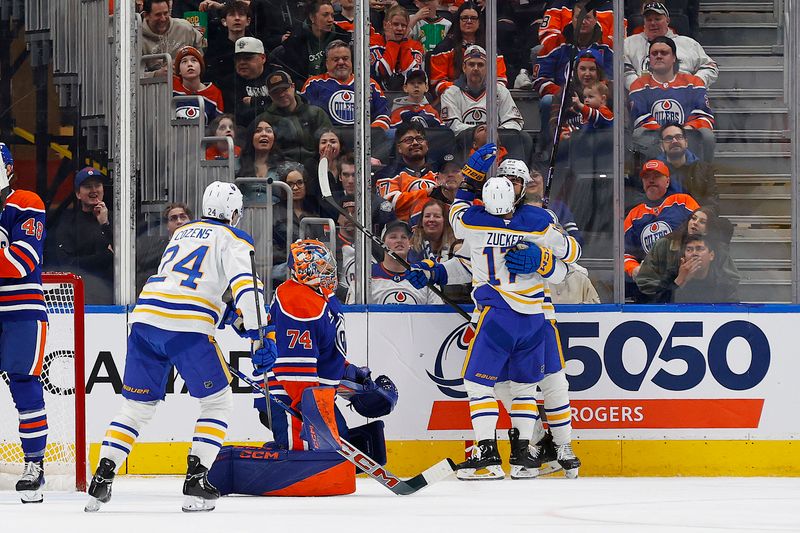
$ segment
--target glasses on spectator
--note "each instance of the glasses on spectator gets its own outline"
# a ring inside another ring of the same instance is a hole
[[[298,189],[304,186],[305,183],[304,180],[296,180],[298,181],[289,182],[285,182],[293,189],[297,188]]]
[[[668,135],[663,137],[661,141],[669,143],[675,141],[681,141],[685,140],[685,135],[681,134],[678,134],[674,135]]]
[[[460,16],[460,21],[464,21],[477,22],[480,18],[477,16],[464,15]]]
[[[401,140],[400,142],[407,145],[412,145],[410,144],[417,143],[422,144],[426,142],[425,138],[421,136],[416,136],[412,137],[407,137]]]

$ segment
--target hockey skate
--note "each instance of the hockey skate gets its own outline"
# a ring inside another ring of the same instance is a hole
[[[91,482],[88,492],[90,498],[85,507],[85,512],[95,512],[99,510],[102,505],[110,501],[111,497],[112,482],[115,476],[116,466],[112,460],[106,458],[102,458],[99,463]]]
[[[539,473],[539,468],[541,465],[541,448],[537,446],[529,446],[529,439],[519,439],[519,429],[513,428],[508,431],[511,449],[509,461],[510,465],[510,475],[512,479],[528,479],[537,477]]]
[[[541,465],[539,469],[539,474],[540,476],[552,474],[561,471],[562,467],[557,460],[556,448],[551,433],[547,432],[546,431],[545,436],[533,447],[538,449],[538,456],[540,457]]]
[[[504,479],[505,475],[502,469],[502,462],[498,452],[496,439],[485,439],[472,446],[470,458],[456,466],[456,475],[458,479],[465,480],[499,480]]]
[[[187,458],[188,467],[186,477],[183,488],[183,492],[186,497],[183,504],[182,509],[185,512],[212,511],[215,507],[215,502],[220,496],[219,490],[210,483],[207,478],[208,474],[208,469],[200,464],[200,459],[194,455],[189,455]]]
[[[16,484],[15,489],[19,493],[22,503],[40,503],[43,501],[42,488],[45,482],[42,461],[26,461],[23,474]]]
[[[560,445],[556,445],[557,463],[564,469],[566,478],[570,479],[574,479],[578,477],[579,468],[581,464],[580,460],[575,455],[572,449],[571,443],[568,443]]]

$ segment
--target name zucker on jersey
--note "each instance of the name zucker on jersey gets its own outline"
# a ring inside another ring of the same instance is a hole
[[[486,243],[487,246],[498,247],[511,247],[524,240],[524,235],[499,233],[491,233],[487,236]]]

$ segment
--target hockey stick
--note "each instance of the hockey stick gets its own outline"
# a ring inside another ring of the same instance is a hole
[[[409,270],[411,267],[409,263],[387,247],[383,241],[361,225],[350,213],[339,205],[333,198],[328,178],[328,164],[327,159],[323,157],[320,160],[318,167],[318,178],[322,195],[327,202],[343,216],[347,219],[360,231],[374,243],[381,247],[387,255],[391,257],[406,269]],[[458,312],[467,322],[471,321],[471,316],[458,305],[445,295],[438,287],[429,282],[428,287],[434,294],[440,297],[442,301]]]
[[[397,495],[409,495],[415,493],[425,487],[448,477],[454,472],[456,466],[453,460],[449,458],[444,459],[408,480],[403,480],[396,476],[344,439],[340,438],[341,449],[337,450],[340,455]],[[228,364],[229,369],[240,379],[247,383],[257,392],[264,395],[268,406],[271,400],[292,416],[303,422],[303,417],[300,412],[270,394],[266,388],[262,389],[255,382],[233,366]]]
[[[251,249],[250,254],[252,279],[253,285],[258,329],[260,340],[263,344],[263,339],[264,331],[259,300],[255,255],[255,251]],[[266,411],[267,421],[271,432],[273,428],[271,406],[269,400],[266,403]],[[267,372],[265,372],[264,377],[265,390],[269,393],[269,388]]]
[[[547,209],[550,199],[550,195],[554,174],[557,155],[561,136],[560,132],[565,112],[566,104],[571,90],[573,74],[578,53],[577,38],[577,34],[578,30],[575,30],[575,43],[569,43],[570,47],[570,60],[567,66],[565,86],[562,90],[561,100],[554,133],[547,174],[542,201],[542,207]],[[602,0],[581,0],[583,3],[583,9],[577,19],[575,27],[580,28],[588,12],[595,11],[600,4]]]

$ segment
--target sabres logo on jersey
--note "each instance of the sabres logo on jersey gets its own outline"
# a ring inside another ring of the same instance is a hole
[[[642,247],[645,253],[649,253],[653,245],[656,241],[672,232],[670,225],[663,221],[657,221],[648,225],[642,230],[641,239]]]
[[[328,108],[330,115],[336,118],[341,124],[354,124],[355,106],[355,99],[353,91],[348,89],[342,89],[335,92],[329,99]]]
[[[677,100],[673,99],[662,99],[655,102],[651,109],[651,113],[654,119],[660,124],[674,123],[683,124],[686,120],[686,116],[683,108]]]

